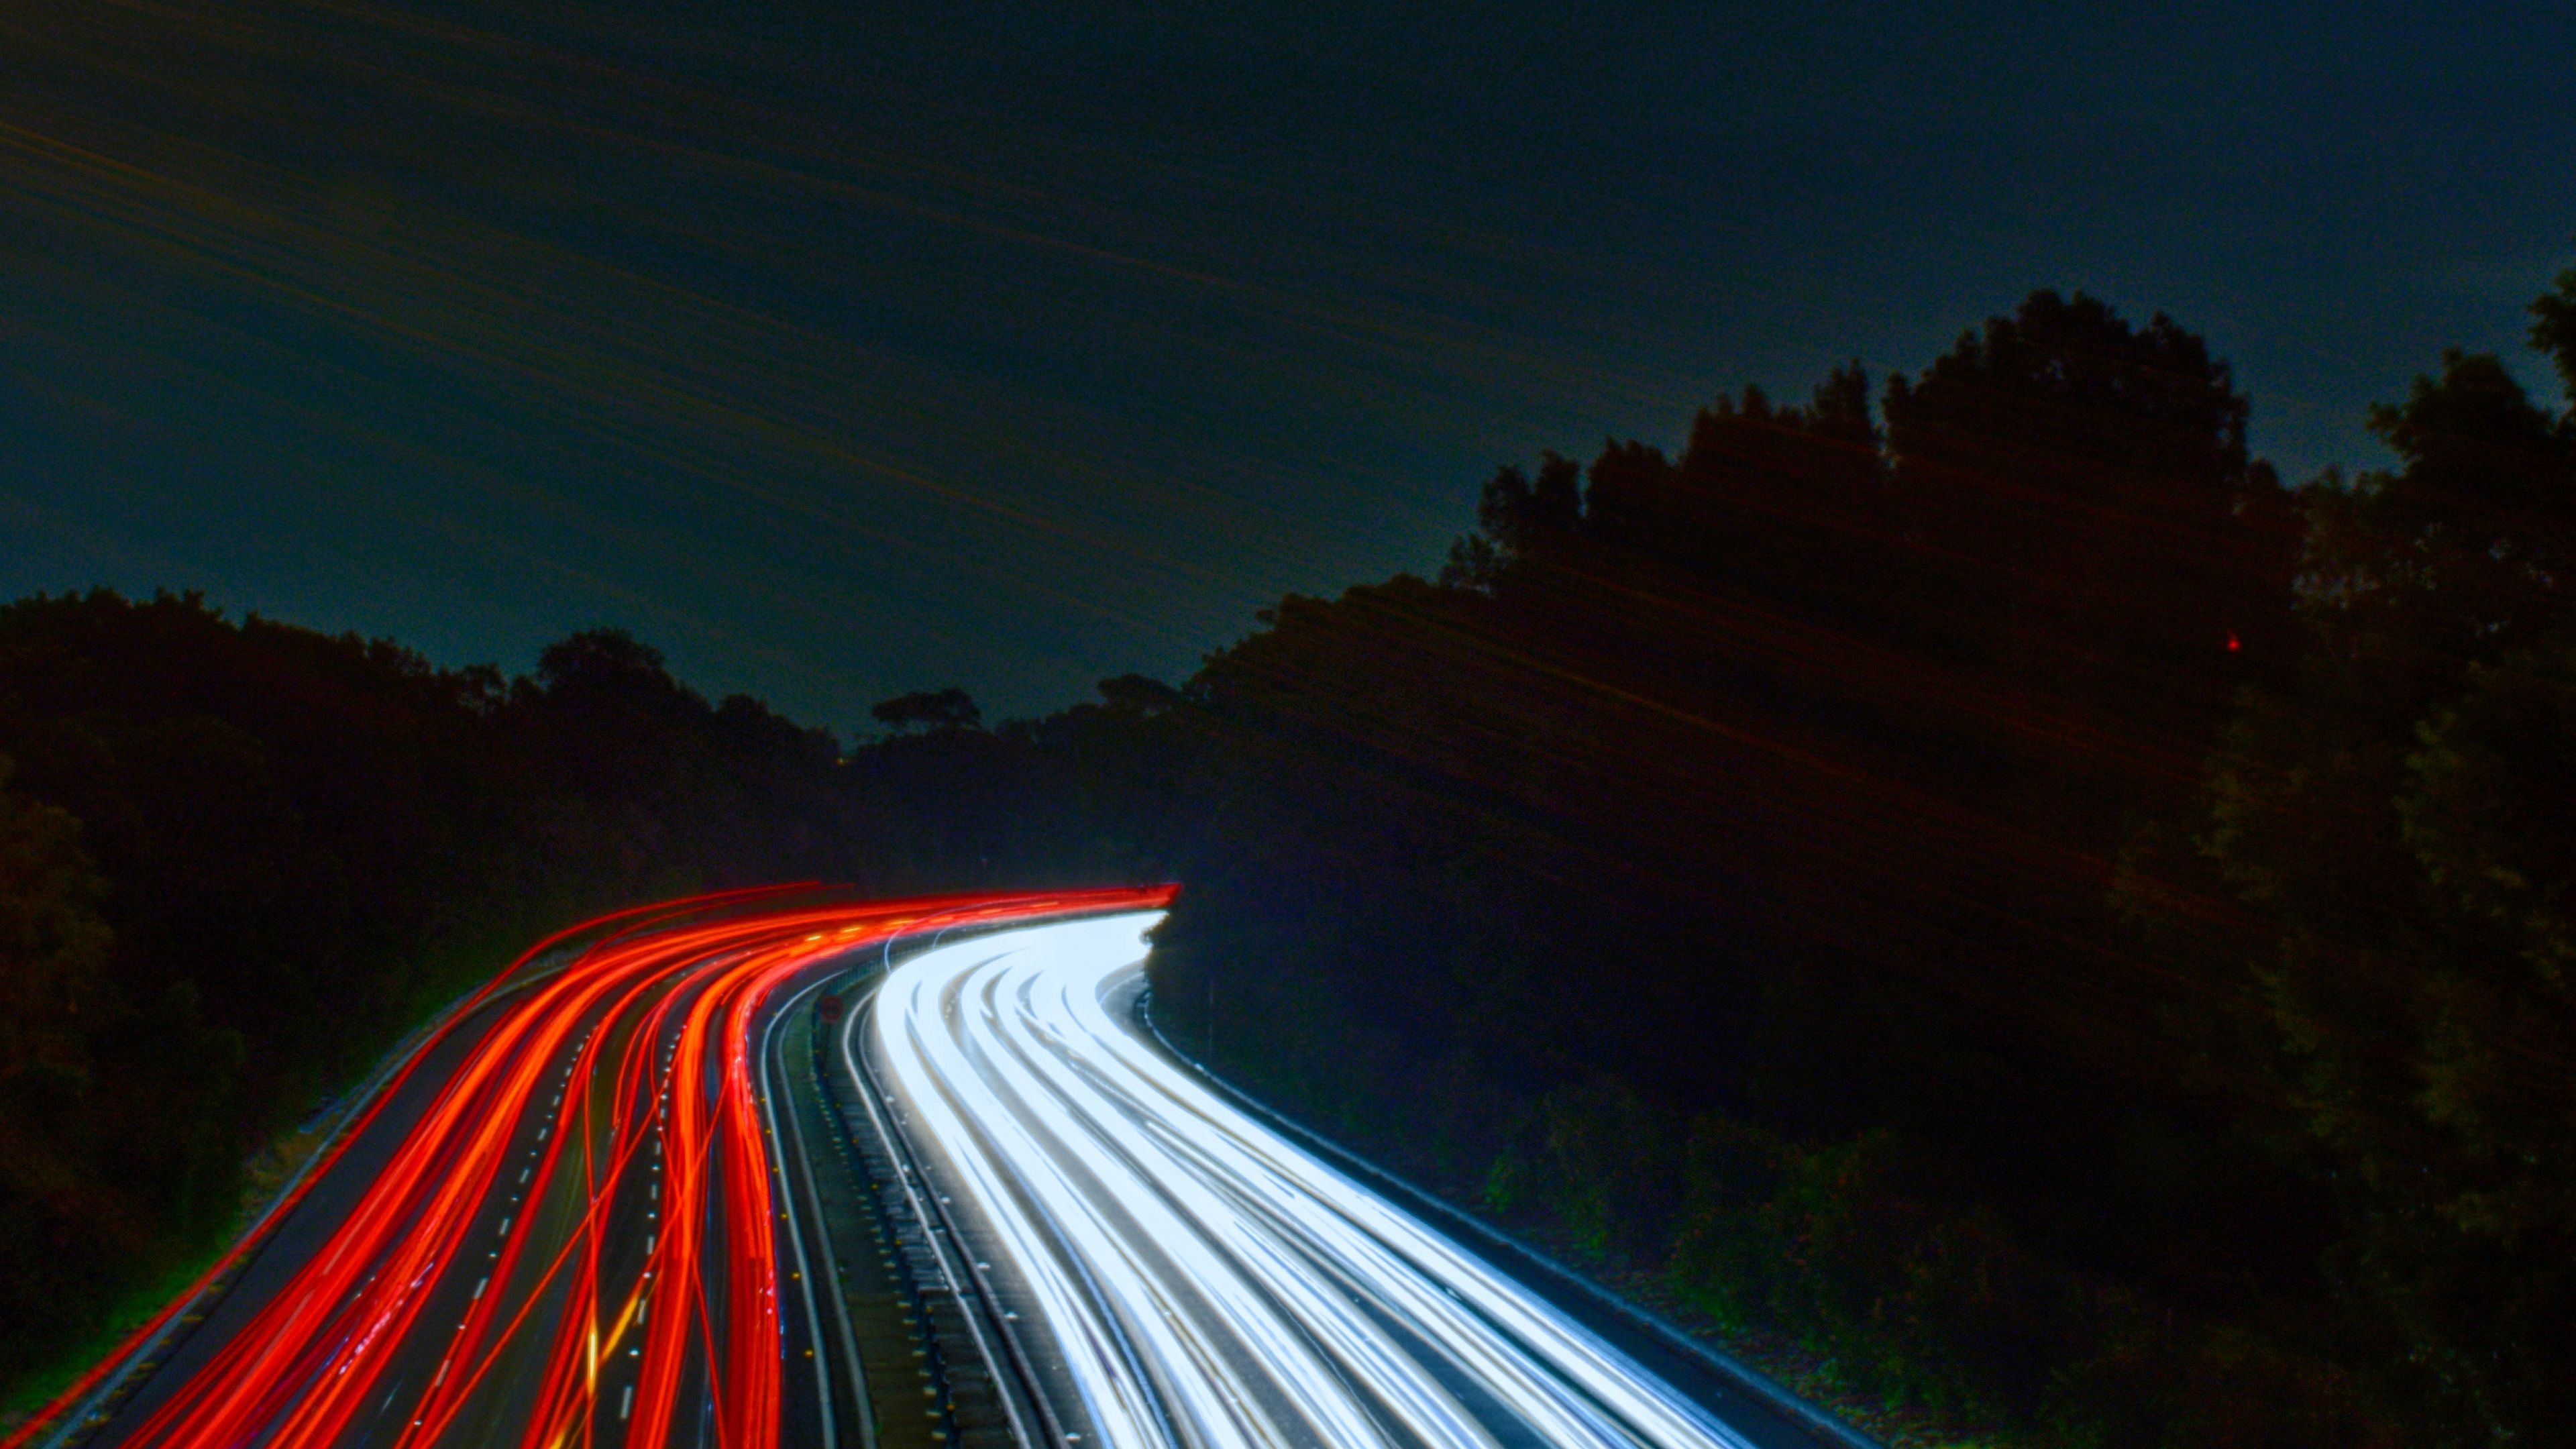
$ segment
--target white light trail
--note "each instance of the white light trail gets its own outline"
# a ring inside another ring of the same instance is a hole
[[[972,1231],[984,1235],[1027,1319],[1050,1334],[1067,1367],[1063,1390],[1109,1446],[1455,1446],[1490,1449],[1509,1441],[1573,1446],[1744,1449],[1747,1441],[1577,1322],[1418,1220],[1220,1099],[1113,1018],[1104,1001],[1141,968],[1153,912],[1032,926],[936,948],[898,966],[879,994],[870,1034],[887,1092]]]

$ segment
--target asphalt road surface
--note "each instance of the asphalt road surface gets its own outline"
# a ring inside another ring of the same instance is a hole
[[[1338,1165],[1211,1087],[1138,1029],[1132,1009],[1150,928],[1168,889],[859,903],[759,894],[630,914],[514,966],[402,1056],[328,1159],[216,1275],[63,1401],[67,1410],[0,1443],[161,1446],[714,1446],[718,1449],[1093,1449],[1097,1446],[1738,1446],[1809,1449],[1834,1435],[1574,1289],[1458,1220],[1351,1161]]]

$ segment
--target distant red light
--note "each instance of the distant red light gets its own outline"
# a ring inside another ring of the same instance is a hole
[[[2227,636],[2226,649],[2231,652],[2239,651],[2241,647],[2239,637],[2232,632]]]

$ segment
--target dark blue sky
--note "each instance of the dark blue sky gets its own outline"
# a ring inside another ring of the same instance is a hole
[[[1631,435],[1671,443],[1699,402],[1750,381],[1797,396],[1837,358],[1910,371],[2033,287],[2081,288],[2206,332],[2254,398],[2256,444],[2291,476],[2375,460],[2361,416],[2452,344],[2519,355],[2524,303],[2576,257],[2576,26],[2565,7],[2146,8],[1850,5],[1548,8],[723,4],[473,6],[27,0],[0,24],[0,590],[199,587],[224,606],[404,639],[443,661],[528,666],[542,641],[596,622],[633,628],[711,693],[743,689],[845,730],[886,694],[961,682],[998,714],[1047,709],[1129,669],[1176,679],[1273,597],[1435,566],[1494,464]]]

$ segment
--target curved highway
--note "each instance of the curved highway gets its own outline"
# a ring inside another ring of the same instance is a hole
[[[592,923],[533,951],[399,1054],[327,1156],[207,1278],[0,1449],[85,1443],[154,1448],[689,1445],[731,1449],[1170,1449],[1564,1446],[1777,1449],[1820,1437],[1672,1357],[1609,1338],[1378,1193],[1217,1096],[1133,1027],[1145,942],[1169,889],[847,903],[805,890],[699,898]],[[898,962],[898,939],[931,943]]]

